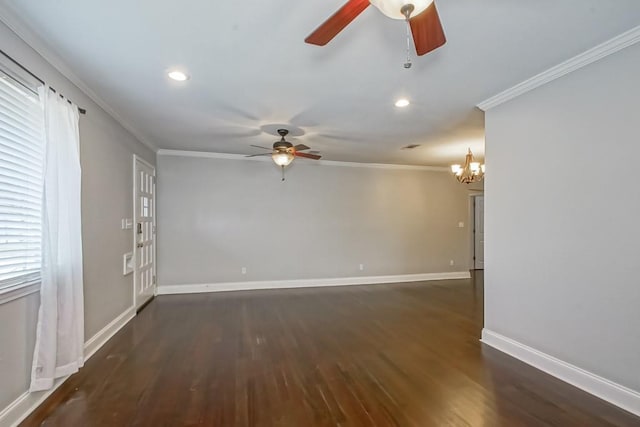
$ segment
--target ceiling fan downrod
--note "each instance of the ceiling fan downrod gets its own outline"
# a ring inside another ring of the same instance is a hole
[[[407,59],[404,64],[404,68],[407,69],[411,68],[412,64],[410,55],[411,41],[411,32],[410,19],[411,15],[415,8],[413,4],[409,3],[404,5],[401,9],[401,13],[405,16],[406,28],[406,40],[407,46],[406,44]]]

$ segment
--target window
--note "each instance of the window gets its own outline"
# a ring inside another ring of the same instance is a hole
[[[41,259],[41,232],[43,161],[43,115],[37,92],[38,82],[13,64],[4,56],[0,54],[0,301],[5,301],[28,289],[36,289],[40,279]]]

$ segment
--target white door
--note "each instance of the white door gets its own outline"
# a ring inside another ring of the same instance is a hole
[[[134,242],[135,246],[134,250],[135,264],[134,275],[135,301],[136,309],[140,308],[154,296],[156,287],[155,264],[155,169],[149,164],[136,156],[134,156],[134,183],[135,187],[134,194]]]
[[[474,269],[484,269],[484,196],[475,196],[474,211]]]

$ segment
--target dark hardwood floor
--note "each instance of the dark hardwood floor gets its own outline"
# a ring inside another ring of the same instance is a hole
[[[483,301],[482,275],[474,281],[468,280],[330,288],[224,293],[158,297],[94,356],[79,373],[73,376],[24,422],[24,426],[314,426],[640,426],[640,419],[480,343]]]

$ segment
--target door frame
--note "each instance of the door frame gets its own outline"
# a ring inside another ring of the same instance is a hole
[[[132,175],[133,179],[132,188],[133,192],[132,197],[133,204],[132,209],[132,242],[133,264],[134,268],[133,273],[133,305],[134,309],[138,310],[136,284],[137,286],[137,273],[138,267],[136,245],[136,233],[137,229],[136,222],[137,182],[137,163],[139,162],[153,170],[154,186],[154,190],[152,195],[153,213],[153,220],[152,224],[153,236],[153,274],[155,278],[154,285],[154,298],[157,294],[157,276],[156,267],[157,252],[156,225],[157,217],[156,195],[157,191],[156,178],[156,167],[138,155],[134,154],[133,159]]]
[[[469,199],[469,228],[468,238],[469,242],[469,270],[475,270],[475,215],[476,197],[484,197],[485,195],[484,191],[480,190],[476,191],[472,190],[468,195]]]

